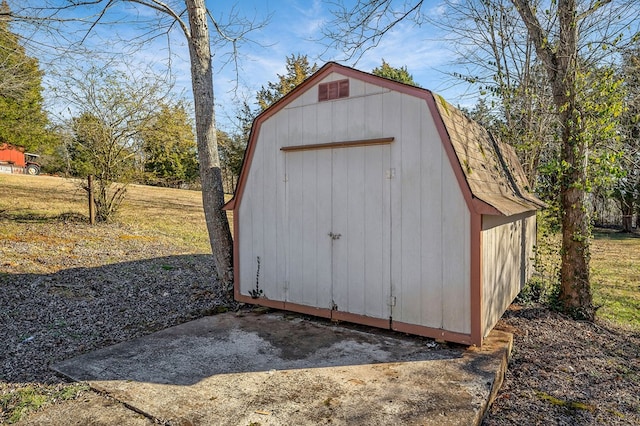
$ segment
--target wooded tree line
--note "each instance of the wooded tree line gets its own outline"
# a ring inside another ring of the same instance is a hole
[[[418,32],[423,25],[438,26],[449,34],[459,67],[452,77],[476,88],[481,98],[467,113],[493,131],[498,137],[516,146],[533,190],[548,202],[562,231],[561,301],[568,313],[591,320],[595,313],[589,283],[590,194],[601,194],[620,203],[625,228],[630,230],[631,218],[640,203],[639,82],[638,5],[620,0],[443,0],[437,19],[424,1],[384,0],[374,2],[361,0],[354,2],[331,1],[335,19],[325,26],[326,40],[352,60],[360,57],[400,23],[411,22]],[[252,119],[317,69],[303,54],[286,58],[286,73],[258,90],[255,109],[247,102],[238,109],[239,131],[228,136],[215,130],[208,22],[212,22],[218,38],[234,44],[255,25],[248,23],[231,35],[208,14],[204,0],[178,0],[167,3],[155,0],[120,0],[116,1],[78,1],[69,6],[77,10],[98,5],[103,7],[91,25],[98,25],[102,16],[118,3],[134,3],[158,11],[158,32],[170,27],[179,27],[188,41],[194,91],[196,140],[206,217],[219,277],[230,280],[230,237],[222,207],[222,168],[237,176]],[[167,170],[186,179],[192,166],[172,168],[172,160],[193,156],[193,144],[178,143],[170,154],[165,149],[171,142],[161,136],[174,133],[172,140],[189,140],[189,120],[184,105],[172,104],[162,93],[152,91],[156,104],[163,106],[145,114],[129,114],[119,109],[124,118],[112,123],[90,108],[80,108],[64,133],[54,133],[81,166],[90,155],[85,148],[99,137],[114,141],[122,136],[118,149],[109,151],[111,164],[137,162],[138,169]],[[18,52],[24,75],[30,76],[36,99],[41,94],[38,65],[24,55],[15,36],[8,31],[0,42],[11,46],[7,51]],[[406,67],[395,68],[384,62],[373,73],[415,85]],[[20,14],[9,14],[4,0],[0,24],[6,26],[10,19],[30,20],[26,6]],[[14,110],[20,110],[19,98],[29,91],[17,88],[12,94],[0,85],[0,94],[15,103]],[[178,118],[174,128],[164,128],[169,116]],[[0,61],[2,67],[15,69],[16,61]],[[128,97],[126,103],[144,102],[150,98]],[[36,10],[60,11],[48,3]],[[123,90],[127,84],[122,81],[109,87]],[[133,125],[125,132],[117,126],[124,123]]]

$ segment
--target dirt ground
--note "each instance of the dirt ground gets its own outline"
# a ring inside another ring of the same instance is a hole
[[[14,219],[0,216],[0,229],[16,229],[0,235],[0,416],[0,423],[10,423],[22,416],[24,424],[152,424],[150,420],[114,401],[78,385],[71,385],[48,369],[50,364],[90,351],[147,334],[200,317],[236,307],[228,304],[227,293],[214,281],[210,255],[188,252],[164,238],[121,225],[87,226],[72,216],[43,220],[25,218],[18,226]],[[514,334],[514,350],[503,387],[486,416],[484,425],[640,425],[640,332],[616,327],[603,322],[589,323],[572,321],[543,307],[513,305],[497,326]]]

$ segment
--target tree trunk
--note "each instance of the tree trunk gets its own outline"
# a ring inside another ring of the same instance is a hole
[[[551,84],[556,111],[560,119],[562,144],[562,175],[560,184],[562,216],[562,255],[560,300],[565,311],[575,317],[590,320],[595,319],[589,276],[589,247],[590,243],[589,220],[585,203],[586,194],[588,147],[584,136],[583,119],[580,112],[576,94],[577,88],[578,48],[578,14],[576,0],[557,0],[557,23],[559,27],[559,38],[555,46],[551,46],[549,33],[545,31],[535,15],[531,0],[512,0],[524,22],[538,54],[544,65]]]
[[[224,201],[224,196],[215,125],[212,62],[205,0],[185,0],[189,20],[190,32],[188,40],[191,64],[192,87],[195,107],[196,134],[204,211],[217,277],[228,290],[233,281],[232,254],[233,243],[226,213],[222,208]]]
[[[558,0],[559,36],[558,49],[553,60],[553,66],[547,70],[551,78],[554,101],[561,120],[562,132],[562,163],[566,164],[561,183],[561,203],[563,211],[562,222],[562,246],[561,285],[560,299],[566,312],[577,318],[591,320],[595,319],[590,283],[589,254],[590,239],[589,218],[586,207],[587,166],[588,150],[584,134],[583,119],[577,104],[577,59],[578,23],[576,22],[577,8],[575,0]]]
[[[590,241],[589,218],[586,207],[586,159],[586,144],[583,139],[579,113],[575,108],[575,99],[568,99],[566,105],[570,105],[566,112],[561,114],[563,127],[562,136],[562,161],[569,165],[561,182],[562,228],[562,245],[561,284],[560,299],[566,312],[577,318],[591,320],[595,319],[595,311],[593,307],[590,280],[589,262],[590,258],[589,249]]]
[[[632,232],[633,230],[632,224],[633,220],[634,206],[633,197],[621,196],[620,200],[621,204],[622,218],[622,232]]]

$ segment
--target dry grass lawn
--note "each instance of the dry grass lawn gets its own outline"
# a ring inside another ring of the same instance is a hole
[[[129,185],[126,197],[115,220],[124,225],[131,231],[130,238],[159,238],[169,240],[188,249],[203,253],[210,253],[210,249],[202,207],[201,192],[193,191],[137,185]],[[46,176],[33,176],[0,174],[0,214],[15,220],[13,225],[0,230],[1,236],[20,235],[20,222],[45,220],[57,217],[88,217],[87,193],[81,186],[83,181]]]

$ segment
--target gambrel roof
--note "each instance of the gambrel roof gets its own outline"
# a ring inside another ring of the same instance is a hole
[[[461,189],[471,206],[479,213],[509,216],[541,208],[545,205],[531,191],[523,170],[514,150],[511,146],[498,140],[481,125],[465,116],[461,111],[445,101],[442,97],[428,90],[390,80],[335,63],[330,61],[292,91],[258,116],[254,122],[234,198],[225,205],[225,209],[233,210],[242,198],[245,176],[250,166],[254,146],[257,142],[261,124],[270,117],[285,107],[303,93],[312,88],[333,72],[345,77],[357,79],[395,91],[424,99],[428,105],[439,132],[443,146],[448,156]]]
[[[512,146],[498,140],[481,125],[465,116],[462,112],[448,103],[440,95],[435,95],[435,101],[439,115],[447,132],[449,141],[455,152],[460,166],[465,176],[466,181],[473,196],[492,206],[502,214],[507,216],[537,209],[545,205],[536,196],[532,194],[524,172]]]

